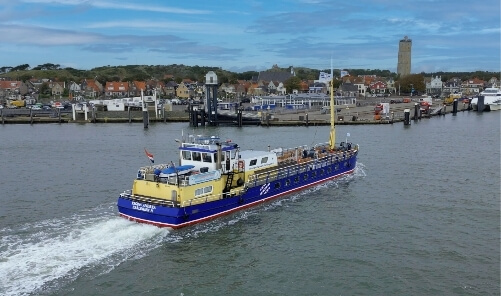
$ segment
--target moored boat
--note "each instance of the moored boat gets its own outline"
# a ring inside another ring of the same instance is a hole
[[[237,144],[230,141],[223,141],[217,136],[190,136],[179,141],[179,161],[177,166],[173,164],[153,165],[140,168],[131,190],[124,191],[118,198],[118,211],[121,216],[133,221],[176,229],[212,219],[265,202],[278,197],[328,181],[343,175],[353,173],[356,166],[359,147],[350,143],[335,144],[335,108],[331,108],[331,126],[329,142],[308,146],[302,146],[286,149],[281,148],[258,151],[254,150],[244,150]],[[331,82],[331,106],[334,106],[333,89]]]
[[[479,94],[479,96],[483,96],[483,103],[484,109],[480,111],[497,111],[501,110],[501,89],[493,87],[488,87],[490,88],[487,88]],[[474,97],[471,101],[471,106],[474,111],[478,111],[478,97]]]

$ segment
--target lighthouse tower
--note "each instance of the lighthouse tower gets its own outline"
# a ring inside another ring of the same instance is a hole
[[[218,86],[217,75],[213,71],[209,71],[206,75],[205,88],[205,99],[204,103],[205,107],[205,111],[209,124],[213,126],[217,125],[217,92]]]
[[[400,74],[400,78],[409,75],[411,72],[411,54],[412,40],[405,36],[399,43],[398,59],[397,70],[397,74]]]

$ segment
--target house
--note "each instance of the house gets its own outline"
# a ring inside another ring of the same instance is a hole
[[[322,82],[314,82],[314,83],[310,85],[308,89],[308,93],[327,93],[328,84],[329,82],[326,83]]]
[[[487,82],[487,86],[490,87],[500,88],[501,87],[500,82],[497,78],[498,77],[493,77]]]
[[[366,81],[365,77],[361,76],[357,76],[359,77],[354,78],[353,83],[357,88],[359,97],[365,97],[367,92],[368,86],[367,84],[366,86]]]
[[[449,94],[456,93],[460,93],[462,92],[461,85],[461,80],[457,77],[455,77],[448,80],[444,83],[443,84],[443,95],[445,96]]]
[[[256,82],[252,83],[251,84],[249,87],[248,94],[256,96],[260,96],[265,95],[266,92],[264,90],[262,84],[260,84]]]
[[[220,91],[225,93],[228,94],[234,94],[236,92],[235,87],[233,84],[227,83],[223,83],[219,88]]]
[[[278,67],[277,65],[273,65],[272,69],[270,70],[265,71],[261,71],[258,76],[257,81],[273,81],[284,82],[295,75],[295,73],[293,67],[289,67],[289,71],[281,71]]]
[[[160,96],[165,95],[164,91],[165,85],[165,83],[161,81],[157,80],[150,79],[145,82],[146,84],[146,93],[151,94],[151,95],[155,92]]]
[[[357,97],[358,95],[358,87],[352,83],[348,82],[346,82],[341,85],[337,91],[336,94],[344,97]]]
[[[184,99],[188,99],[190,96],[190,90],[186,83],[180,83],[177,88],[176,91],[176,96],[179,98]]]
[[[469,79],[462,82],[461,85],[462,91],[464,95],[472,95],[477,94],[484,90],[485,83],[486,82],[477,78],[472,78],[474,79]]]
[[[131,96],[141,96],[141,92],[142,90],[144,95],[146,95],[147,94],[146,89],[146,83],[143,81],[132,81],[130,85],[129,94]],[[149,93],[148,94],[149,96]]]
[[[51,82],[47,85],[49,85],[49,89],[51,90],[51,95],[56,99],[61,99],[64,93],[65,87],[65,83],[63,82]]]
[[[71,81],[68,85],[69,94],[70,98],[70,100],[75,97],[77,97],[80,95],[81,91],[81,85],[73,81]]]
[[[84,97],[89,98],[96,98],[100,97],[103,92],[103,87],[101,83],[94,79],[84,79],[81,84],[81,93]],[[80,96],[75,99],[80,100]]]
[[[6,96],[10,94],[22,95],[23,96],[27,94],[28,92],[28,88],[27,84],[21,81],[1,80],[0,81],[0,89],[4,95],[5,96]]]
[[[285,87],[283,82],[278,82],[278,87],[277,85],[276,91],[277,95],[285,95],[286,93],[286,87]]]
[[[440,76],[431,77],[431,78],[429,82],[426,82],[426,94],[432,96],[441,96],[442,92],[443,84],[441,78],[441,76]]]
[[[127,82],[106,82],[105,91],[105,92],[106,97],[126,97],[130,96],[129,89],[129,83]]]
[[[236,96],[241,98],[246,96],[247,92],[248,85],[250,85],[250,83],[244,82],[245,83],[240,82],[239,83],[235,85],[235,90]]]
[[[168,81],[165,85],[163,91],[165,95],[169,98],[174,98],[176,95],[176,91],[178,87],[178,84],[174,81]]]
[[[387,90],[387,86],[386,82],[382,81],[381,79],[370,84],[369,87],[370,91],[372,95],[381,96],[386,93]]]
[[[267,85],[268,93],[271,94],[276,94],[276,90],[278,85],[278,82],[270,81],[269,81]]]

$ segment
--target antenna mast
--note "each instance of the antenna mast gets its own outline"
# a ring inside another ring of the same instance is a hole
[[[331,120],[330,137],[329,142],[330,150],[335,150],[335,110],[334,89],[333,85],[334,83],[334,79],[332,61],[332,57],[331,59],[331,70],[330,91],[330,114]]]

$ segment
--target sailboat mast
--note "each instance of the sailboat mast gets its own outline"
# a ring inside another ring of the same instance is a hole
[[[335,110],[334,89],[334,85],[333,87],[334,81],[333,69],[332,62],[332,58],[331,61],[331,70],[330,91],[330,121],[331,119],[330,137],[329,142],[330,150],[335,150]]]

